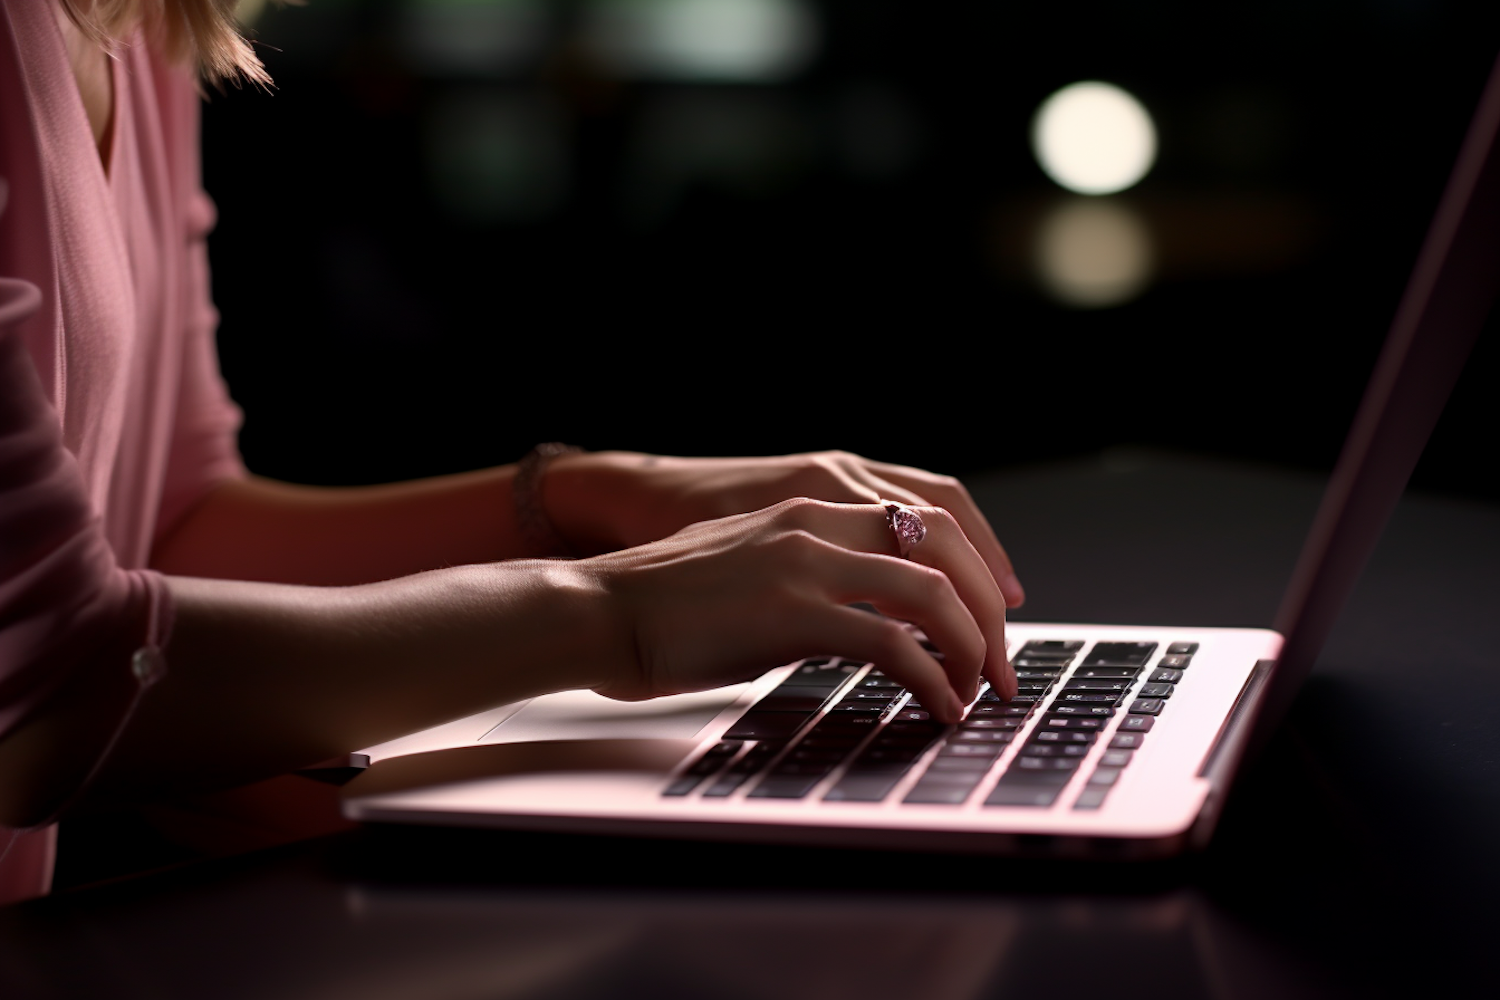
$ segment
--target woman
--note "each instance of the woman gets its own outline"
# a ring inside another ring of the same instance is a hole
[[[956,480],[837,453],[766,459],[697,460],[539,450],[516,466],[385,487],[331,490],[280,484],[247,475],[232,443],[239,417],[217,373],[204,239],[214,214],[198,183],[196,67],[207,79],[267,79],[222,0],[2,0],[0,23],[0,610],[0,883],[0,900],[46,891],[56,815],[78,802],[136,801],[243,784],[485,708],[555,690],[585,688],[628,700],[734,683],[801,656],[835,652],[877,661],[945,721],[956,721],[983,675],[1005,695],[1015,690],[1004,652],[1004,610],[1024,595],[995,536]],[[923,627],[945,655],[934,659],[897,623],[847,607],[858,601]]]

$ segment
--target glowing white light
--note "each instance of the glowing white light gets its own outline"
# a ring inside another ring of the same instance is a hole
[[[1051,296],[1066,305],[1082,308],[1101,308],[1121,304],[1137,296],[1149,282],[1154,264],[1151,237],[1138,213],[1112,200],[1076,199],[1054,209],[1042,221],[1037,237],[1036,261],[1042,284]]]
[[[1155,160],[1157,142],[1154,124],[1143,106],[1133,96],[1118,87],[1102,82],[1078,82],[1056,92],[1040,105],[1032,124],[1032,148],[1045,173],[1062,187],[1083,194],[1106,194],[1121,191],[1137,183],[1150,169]]]
[[[584,31],[590,45],[613,71],[625,76],[712,82],[775,82],[793,76],[809,63],[817,48],[818,22],[805,0],[595,0],[588,10]]]

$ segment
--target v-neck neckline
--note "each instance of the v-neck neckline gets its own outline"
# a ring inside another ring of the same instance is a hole
[[[69,30],[62,21],[68,16],[60,11],[55,14],[59,39],[67,58],[68,70],[88,134],[90,146],[94,151],[106,184],[110,184],[115,172],[115,152],[119,145],[121,92],[120,58],[113,53],[101,51],[97,54],[104,58],[104,76],[108,101],[107,116],[101,137],[96,139],[87,101],[72,61]]]

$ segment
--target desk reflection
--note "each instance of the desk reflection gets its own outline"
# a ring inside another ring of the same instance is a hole
[[[303,847],[204,880],[185,870],[147,894],[129,883],[91,891],[87,901],[65,895],[0,913],[0,934],[14,944],[0,969],[0,995],[15,997],[215,998],[501,1000],[627,997],[948,1000],[1007,996],[1200,997],[1218,999],[1339,995],[1297,954],[1250,931],[1194,889],[1118,895],[902,892],[901,884],[920,885],[923,859],[841,852],[836,862],[867,874],[871,890],[756,888],[756,876],[727,888],[466,884],[330,876],[328,861]],[[349,838],[334,838],[327,852],[349,852]],[[717,847],[707,856],[730,860],[732,853]],[[704,856],[688,848],[685,860],[702,861]]]

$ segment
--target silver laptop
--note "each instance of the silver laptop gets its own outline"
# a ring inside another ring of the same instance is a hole
[[[1184,627],[1012,624],[1006,629],[1021,694],[1005,703],[984,689],[958,725],[942,725],[874,663],[820,656],[781,666],[749,684],[641,703],[618,703],[586,691],[563,692],[473,716],[362,751],[372,766],[344,787],[343,812],[354,820],[769,842],[1124,858],[1167,856],[1207,842],[1241,760],[1274,729],[1302,684],[1399,497],[1493,302],[1500,275],[1500,173],[1494,144],[1500,120],[1499,64],[1485,91],[1272,630]]]

